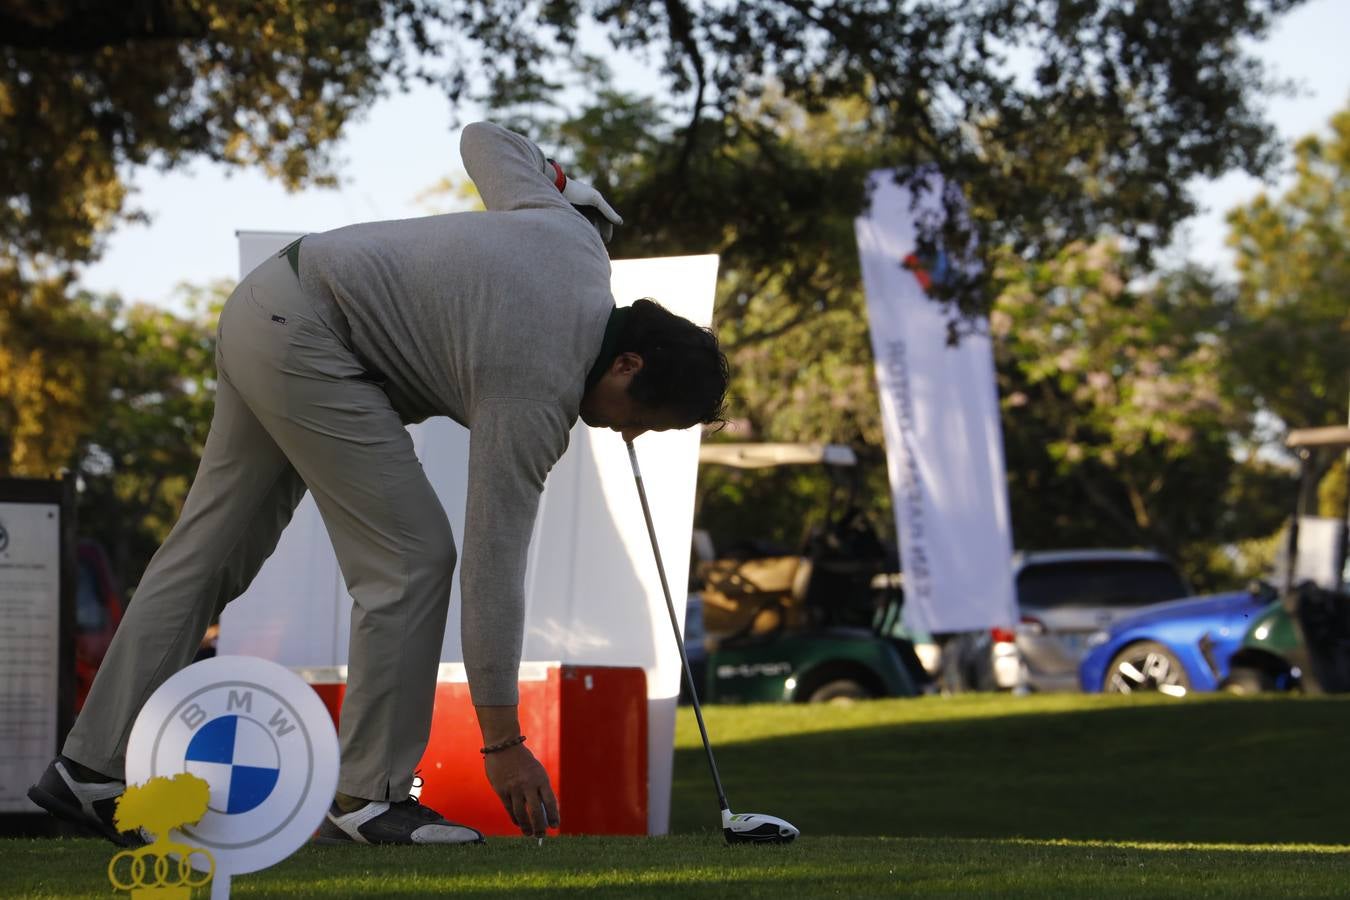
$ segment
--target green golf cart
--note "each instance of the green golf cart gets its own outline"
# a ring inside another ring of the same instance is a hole
[[[909,641],[898,635],[899,611],[903,598],[899,574],[890,570],[887,551],[855,503],[859,486],[856,454],[848,446],[789,444],[711,444],[701,447],[700,464],[752,469],[800,465],[824,466],[832,485],[823,524],[811,529],[797,554],[743,554],[716,559],[706,544],[694,569],[686,639],[702,702],[822,702],[915,695],[924,673]]]
[[[1350,427],[1340,426],[1293,430],[1285,443],[1300,457],[1299,498],[1288,528],[1280,590],[1267,589],[1272,601],[1248,628],[1242,647],[1231,659],[1230,672],[1223,689],[1238,693],[1299,688],[1308,693],[1350,692],[1350,595],[1346,591],[1347,542],[1350,538],[1350,490],[1338,520],[1319,520],[1308,517],[1300,506],[1322,455],[1350,451]],[[1313,573],[1302,570],[1300,548],[1301,532],[1314,525],[1323,527],[1325,565],[1318,566],[1320,578],[1306,577]]]

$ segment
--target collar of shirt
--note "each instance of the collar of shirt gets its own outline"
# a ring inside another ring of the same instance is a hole
[[[586,378],[585,389],[590,390],[603,376],[618,353],[618,344],[630,310],[626,307],[616,307],[610,311],[600,351]]]

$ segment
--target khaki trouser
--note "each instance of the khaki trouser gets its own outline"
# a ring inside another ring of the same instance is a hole
[[[399,801],[406,796],[427,740],[455,557],[449,521],[414,452],[412,441],[383,391],[369,377],[351,348],[347,321],[330,301],[306,297],[284,256],[270,259],[241,282],[221,312],[217,349],[218,383],[214,416],[201,462],[178,522],[147,568],[63,751],[77,763],[122,778],[128,737],[136,715],[153,690],[192,659],[207,626],[224,605],[244,591],[274,547],[306,489],[313,491],[354,604],[350,632],[348,685],[340,719],[341,767],[339,790],[352,796]]]

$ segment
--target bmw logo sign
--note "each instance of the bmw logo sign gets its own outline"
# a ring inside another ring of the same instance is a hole
[[[338,767],[338,741],[329,713],[311,687],[288,669],[266,660],[239,656],[220,656],[189,666],[166,681],[149,699],[133,726],[127,753],[127,781],[139,784],[155,777],[189,773],[205,780],[211,788],[207,812],[198,823],[180,829],[187,842],[211,851],[219,873],[251,872],[277,863],[303,845],[317,828],[335,793]]]

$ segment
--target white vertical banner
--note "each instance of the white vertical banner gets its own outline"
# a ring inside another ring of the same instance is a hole
[[[904,576],[906,623],[931,634],[1009,627],[1018,619],[1011,573],[1011,535],[1001,433],[991,342],[985,333],[964,335],[957,346],[948,345],[947,311],[927,296],[924,282],[941,275],[947,261],[939,257],[931,274],[914,262],[918,249],[917,218],[941,215],[941,178],[932,175],[917,196],[896,182],[890,170],[871,173],[871,208],[855,222],[886,442],[889,474]]]

